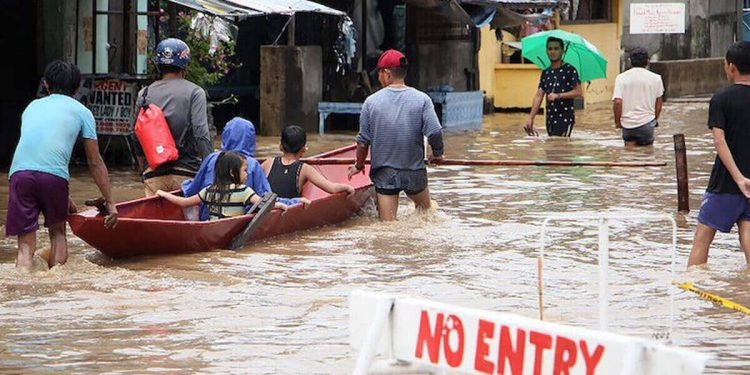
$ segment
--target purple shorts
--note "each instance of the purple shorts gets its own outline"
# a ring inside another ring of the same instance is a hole
[[[723,194],[706,192],[699,212],[698,219],[700,223],[724,233],[730,232],[735,223],[744,220],[750,221],[750,204],[744,196],[737,194]]]
[[[20,171],[12,174],[10,178],[9,197],[6,225],[6,236],[17,236],[38,230],[38,213],[42,212],[45,218],[44,226],[49,227],[63,222],[67,219],[69,194],[68,181],[60,177],[47,173],[32,171]]]

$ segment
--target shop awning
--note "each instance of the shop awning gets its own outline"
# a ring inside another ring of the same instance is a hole
[[[318,13],[342,16],[346,16],[346,13],[337,10],[308,0],[169,0],[170,2],[194,9],[201,12],[223,17],[230,17],[243,18],[275,14],[290,15],[303,12],[312,13]]]

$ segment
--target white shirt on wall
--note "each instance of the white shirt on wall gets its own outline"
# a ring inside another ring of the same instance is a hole
[[[632,129],[646,124],[655,119],[655,107],[656,99],[664,95],[664,90],[661,76],[644,68],[635,67],[618,75],[616,79],[613,100],[617,99],[621,99],[623,104],[621,123],[622,127],[628,129]]]

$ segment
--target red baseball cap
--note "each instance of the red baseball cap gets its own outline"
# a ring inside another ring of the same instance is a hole
[[[380,57],[377,63],[377,69],[383,69],[400,67],[404,68],[408,66],[408,62],[404,54],[394,49],[391,49],[384,52]]]

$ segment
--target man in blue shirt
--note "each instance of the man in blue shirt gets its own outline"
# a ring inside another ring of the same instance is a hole
[[[90,171],[105,200],[109,213],[105,220],[105,227],[113,227],[117,222],[117,210],[112,198],[108,172],[99,152],[94,117],[88,109],[72,97],[79,87],[81,78],[79,69],[73,64],[61,61],[54,61],[47,66],[44,75],[44,86],[50,95],[30,103],[22,114],[21,136],[10,167],[9,199],[5,235],[18,237],[18,255],[16,264],[18,268],[30,269],[33,264],[33,256],[36,249],[36,235],[39,213],[44,215],[50,238],[51,246],[48,262],[49,267],[65,263],[68,257],[65,228],[65,223],[69,210],[74,212],[75,206],[70,199],[68,186],[69,174],[68,166],[74,145],[78,137],[82,137]]]

